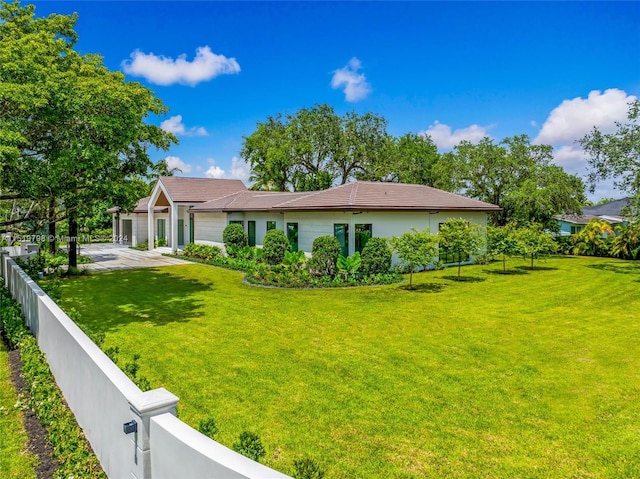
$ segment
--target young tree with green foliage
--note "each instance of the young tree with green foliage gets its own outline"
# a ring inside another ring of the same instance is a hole
[[[517,229],[513,223],[510,223],[504,226],[487,226],[487,252],[491,257],[502,256],[503,272],[506,272],[506,258],[509,256],[513,256],[521,254],[521,247],[517,233]]]
[[[530,258],[531,262],[530,268],[534,269],[534,259],[553,253],[557,251],[557,244],[549,233],[545,232],[544,228],[541,224],[531,223],[524,227],[517,229],[517,237],[520,244],[522,254],[526,258]]]
[[[629,104],[628,119],[626,123],[616,122],[617,129],[614,133],[604,134],[596,127],[579,141],[588,156],[590,189],[593,191],[597,182],[602,180],[613,179],[615,187],[629,193],[634,200],[629,215],[637,219],[640,214],[640,101],[637,99]]]
[[[445,249],[452,253],[457,260],[458,269],[457,274],[458,279],[460,279],[461,265],[465,258],[477,254],[483,242],[483,237],[480,224],[470,222],[461,218],[448,218],[444,224],[440,226],[437,238],[441,250]]]
[[[412,273],[419,267],[426,268],[429,264],[433,264],[437,257],[438,249],[436,245],[436,237],[427,230],[423,231],[419,231],[415,228],[411,228],[411,232],[407,232],[398,237],[393,237],[390,241],[392,248],[404,265],[408,266],[410,277],[409,289],[413,289],[412,280]]]

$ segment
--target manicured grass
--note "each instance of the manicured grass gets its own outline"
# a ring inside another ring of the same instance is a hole
[[[21,412],[14,407],[18,401],[18,397],[11,381],[8,360],[8,352],[0,339],[0,477],[4,479],[26,479],[35,478],[36,457],[27,452],[27,435],[23,427]]]
[[[638,322],[640,263],[601,259],[560,257],[539,263],[535,271],[526,270],[527,261],[510,260],[511,274],[500,274],[502,263],[464,267],[462,282],[456,282],[454,269],[414,275],[415,292],[403,285],[329,290],[286,290],[252,287],[241,282],[242,274],[199,264],[98,274],[70,279],[62,285],[63,307],[79,309],[81,326],[106,333],[105,347],[119,345],[123,356],[141,354],[141,371],[155,387],[164,386],[180,397],[179,416],[193,426],[211,414],[221,430],[216,439],[230,447],[244,429],[259,433],[267,450],[266,464],[291,475],[293,460],[307,454],[321,463],[329,478],[490,477],[640,477],[640,326]]]

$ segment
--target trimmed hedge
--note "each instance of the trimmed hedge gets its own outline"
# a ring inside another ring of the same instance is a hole
[[[262,257],[264,262],[270,265],[279,265],[284,261],[285,253],[289,250],[290,246],[289,242],[283,230],[274,229],[269,231],[268,231],[263,240]]]
[[[361,255],[362,271],[364,275],[386,274],[391,270],[392,252],[386,240],[378,237],[374,237],[369,239],[362,251]]]
[[[341,248],[339,242],[334,236],[327,235],[318,237],[314,241],[312,247],[312,257],[309,263],[309,269],[312,275],[323,277],[324,276],[334,277],[337,272],[337,264],[338,258],[341,252]]]
[[[248,246],[248,235],[244,230],[241,224],[235,223],[227,225],[223,231],[222,239],[226,247],[230,246],[243,247]]]

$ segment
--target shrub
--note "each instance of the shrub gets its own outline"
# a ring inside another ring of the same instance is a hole
[[[230,246],[243,247],[248,246],[248,235],[244,230],[241,224],[233,223],[228,225],[227,225],[223,231],[223,241],[226,247]]]
[[[293,461],[294,472],[293,477],[296,479],[323,479],[325,474],[326,473],[322,470],[317,462],[310,458],[305,457],[301,459],[297,459]]]
[[[233,446],[233,450],[257,462],[267,454],[258,435],[249,431],[243,431],[240,435],[237,442]]]
[[[372,237],[366,244],[361,253],[362,273],[365,275],[385,274],[390,271],[392,258],[392,252],[386,240],[378,237]]]
[[[316,238],[313,243],[312,250],[312,257],[309,263],[309,268],[311,273],[318,276],[327,276],[334,277],[337,271],[337,263],[341,250],[340,244],[336,238],[332,236],[327,235]]]
[[[269,231],[268,231],[263,240],[262,257],[263,261],[270,265],[274,265],[281,264],[284,260],[285,254],[289,249],[289,242],[283,230],[274,229]]]
[[[189,243],[184,247],[183,254],[188,257],[198,258],[205,261],[209,261],[222,255],[222,250],[217,246],[212,246],[199,244]]]
[[[214,417],[207,417],[207,418],[200,420],[198,428],[199,432],[213,439],[219,431],[216,423]]]

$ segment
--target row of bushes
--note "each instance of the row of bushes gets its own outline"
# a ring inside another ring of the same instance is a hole
[[[55,473],[55,477],[100,478],[106,478],[97,458],[91,451],[71,411],[66,407],[62,394],[56,385],[45,358],[39,349],[36,340],[25,325],[19,305],[12,299],[8,290],[0,287],[0,318],[4,339],[10,349],[20,349],[22,364],[22,372],[26,381],[29,394],[27,401],[21,401],[17,406],[31,409],[47,431],[47,438],[53,449],[53,456],[60,465]]]
[[[68,254],[65,250],[59,249],[55,255],[41,249],[38,253],[25,260],[19,258],[15,258],[16,263],[32,278],[37,279],[40,273],[47,275],[55,274],[58,275],[64,271],[63,267],[68,264]],[[78,255],[77,260],[78,264],[87,264],[92,263],[92,260],[86,256]]]
[[[400,274],[390,272],[392,253],[386,240],[379,238],[370,238],[362,252],[346,257],[342,256],[338,240],[332,236],[323,236],[316,239],[313,244],[311,258],[307,258],[303,251],[292,251],[288,240],[284,232],[276,229],[268,231],[264,238],[262,248],[251,247],[247,246],[247,236],[240,224],[231,224],[226,227],[223,233],[227,255],[223,254],[221,248],[214,246],[190,244],[185,247],[183,255],[197,261],[247,272],[247,280],[252,283],[272,286],[293,287],[330,287],[381,284],[389,284],[403,280]]]

